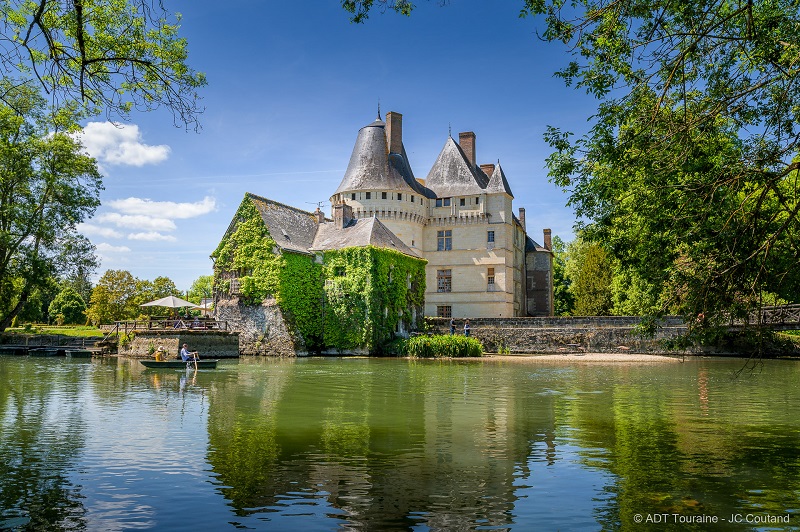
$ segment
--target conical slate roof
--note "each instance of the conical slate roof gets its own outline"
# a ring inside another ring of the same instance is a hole
[[[386,190],[413,191],[413,187],[408,183],[415,180],[411,174],[409,182],[401,172],[410,171],[410,166],[404,160],[390,164],[385,131],[385,122],[378,119],[359,130],[355,145],[345,174],[334,194],[362,190]],[[404,152],[400,158],[405,159]]]
[[[460,147],[452,137],[448,137],[446,143],[429,173],[425,181],[426,187],[433,191],[437,197],[447,197],[463,195],[474,195],[483,193],[488,180],[484,173],[469,163],[467,158]]]
[[[486,187],[486,193],[503,192],[512,197],[514,197],[510,189],[510,187],[502,169],[498,161]]]

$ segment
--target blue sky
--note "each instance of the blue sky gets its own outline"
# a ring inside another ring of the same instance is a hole
[[[514,0],[452,0],[442,8],[437,1],[420,1],[412,17],[376,11],[364,25],[351,24],[339,1],[314,2],[181,0],[165,2],[168,8],[183,14],[182,33],[189,42],[190,66],[207,74],[209,85],[203,91],[202,131],[197,133],[174,127],[168,111],[134,114],[120,129],[98,120],[87,124],[83,140],[105,174],[101,208],[81,229],[95,243],[102,261],[98,276],[109,269],[125,269],[143,280],[167,275],[184,291],[196,277],[213,273],[210,258],[246,191],[312,211],[317,202],[327,202],[344,174],[358,129],[375,119],[379,101],[382,110],[403,113],[403,140],[415,175],[424,179],[452,129],[454,138],[461,131],[475,131],[478,163],[501,162],[515,197],[514,208],[526,207],[528,233],[539,242],[545,226],[567,241],[573,238],[574,215],[563,192],[549,182],[544,165],[550,150],[541,138],[547,124],[578,132],[585,130],[595,102],[552,75],[570,59],[562,46],[538,40],[541,20],[517,18],[521,2]]]

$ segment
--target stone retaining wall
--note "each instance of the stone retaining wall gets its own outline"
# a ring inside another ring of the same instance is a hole
[[[470,319],[471,335],[482,342],[487,352],[528,353],[608,352],[657,353],[675,353],[675,350],[667,350],[662,340],[674,338],[686,332],[686,328],[681,318],[671,317],[664,319],[653,337],[642,337],[636,327],[640,322],[639,317],[542,317],[520,318],[480,318]],[[427,318],[428,330],[438,334],[449,334],[449,318]],[[456,334],[463,334],[463,319],[456,319]]]
[[[234,358],[239,356],[239,333],[180,330],[175,332],[138,331],[131,342],[125,346],[118,345],[118,354],[131,357],[152,357],[151,346],[153,349],[163,345],[172,358],[178,358],[180,347],[184,343],[188,344],[190,350],[199,352],[201,358]]]

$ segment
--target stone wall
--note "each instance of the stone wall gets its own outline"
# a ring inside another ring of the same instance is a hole
[[[595,352],[675,353],[663,346],[662,340],[676,337],[686,332],[686,327],[679,317],[668,317],[663,320],[654,337],[642,337],[637,328],[640,318],[613,316],[608,317],[574,317],[482,318],[470,319],[472,336],[483,342],[486,352],[535,353]],[[439,334],[449,334],[449,320],[438,318],[426,318],[430,331]],[[456,334],[463,334],[463,319],[456,319]]]
[[[294,337],[288,330],[282,313],[274,299],[270,299],[259,305],[245,305],[236,297],[217,300],[215,308],[215,318],[220,321],[227,321],[229,329],[238,331],[239,350],[242,355],[294,356],[304,356],[308,354],[302,339]]]
[[[174,332],[168,331],[137,331],[130,343],[118,346],[118,353],[125,356],[136,357],[153,357],[152,351],[160,346],[164,347],[171,358],[178,358],[181,345],[187,343],[191,351],[198,351],[201,358],[234,358],[239,356],[239,344],[238,333],[209,331],[178,330]]]

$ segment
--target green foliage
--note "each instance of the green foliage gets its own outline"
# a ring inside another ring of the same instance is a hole
[[[361,346],[380,352],[385,342],[393,336],[397,324],[402,322],[407,331],[414,320],[411,309],[421,307],[424,303],[425,276],[423,262],[393,250],[368,246],[326,252],[324,256],[325,298],[325,344],[338,349],[351,349]]]
[[[82,297],[71,287],[66,287],[60,292],[50,304],[48,310],[48,314],[53,318],[60,315],[60,321],[59,325],[84,323],[86,318],[85,316],[86,304]]]
[[[188,300],[200,303],[204,299],[209,299],[213,297],[213,275],[202,275],[193,282],[188,292],[187,297]]]
[[[133,341],[135,339],[136,335],[135,331],[132,331],[128,333],[120,333],[118,339],[118,345],[122,347],[126,347],[130,345]]]
[[[135,295],[132,302],[136,307],[136,317],[143,316],[147,317],[155,315],[163,315],[167,309],[163,307],[150,306],[141,308],[141,304],[172,295],[178,295],[180,292],[174,282],[166,276],[158,276],[153,281],[145,280],[135,279]]]
[[[137,282],[130,272],[123,270],[108,270],[102,276],[93,290],[89,307],[86,314],[94,325],[116,321],[133,319],[139,314],[139,308],[137,304]]]
[[[368,18],[369,12],[376,0],[341,0],[342,6],[348,13],[352,14],[351,21],[355,23],[363,23]],[[378,4],[382,5],[384,9],[389,8],[400,14],[409,16],[415,5],[409,0],[377,0]]]
[[[568,251],[569,259],[565,266],[565,274],[570,280],[569,291],[574,298],[574,314],[581,316],[594,316],[610,314],[612,302],[611,285],[612,265],[605,251],[599,245],[587,242],[579,237],[569,245]]]
[[[82,338],[93,338],[102,337],[106,334],[103,330],[89,326],[67,326],[38,325],[34,328],[32,324],[26,323],[24,329],[13,327],[6,330],[5,333],[12,334],[31,334],[58,335]]]
[[[558,316],[567,316],[572,314],[575,303],[574,295],[570,291],[571,280],[566,274],[566,266],[568,259],[567,247],[564,241],[558,236],[554,236],[552,240],[553,264],[554,314]]]
[[[93,290],[86,315],[93,324],[110,323],[114,321],[131,320],[148,317],[154,314],[162,314],[170,310],[164,307],[140,307],[143,303],[179,293],[173,281],[166,277],[160,276],[153,281],[137,279],[127,270],[109,270],[104,273]]]
[[[0,64],[3,75],[18,78],[30,88],[40,87],[57,106],[72,107],[80,106],[93,113],[103,111],[109,116],[127,117],[131,109],[152,110],[163,106],[172,111],[176,123],[195,124],[200,111],[197,89],[206,84],[205,76],[187,67],[187,41],[178,35],[180,15],[171,15],[160,2],[143,2],[131,0],[85,0],[74,2],[8,0],[2,3],[3,26],[1,31]]]
[[[411,308],[420,308],[424,302],[425,279],[424,262],[392,250],[372,247],[354,248],[324,252],[321,265],[310,255],[288,252],[276,253],[277,247],[252,200],[246,196],[236,214],[234,227],[224,238],[212,255],[215,261],[215,289],[227,294],[230,275],[238,276],[242,300],[246,304],[258,304],[270,297],[274,297],[293,331],[301,336],[310,350],[329,348],[345,351],[360,348],[380,353],[385,342],[390,339],[400,322],[408,330],[414,320]]]
[[[23,86],[17,86],[5,80],[0,80],[3,103],[0,107],[0,330],[4,330],[23,309],[37,290],[44,296],[56,277],[68,277],[71,271],[91,266],[95,261],[92,246],[75,232],[77,225],[92,215],[99,204],[99,195],[102,185],[96,163],[65,130],[74,126],[75,116],[50,110],[39,95]],[[43,297],[38,310],[49,304],[49,297]]]
[[[309,349],[318,349],[322,344],[323,329],[322,324],[323,319],[321,309],[323,295],[321,277],[322,266],[314,262],[309,256],[291,253],[282,254],[283,265],[279,273],[279,288],[276,299],[290,325],[303,337]]]
[[[273,252],[277,247],[252,200],[245,198],[234,216],[235,230],[226,235],[212,254],[217,271],[232,272],[237,273],[244,302],[258,304],[268,297],[276,294],[280,280],[280,271],[284,264],[282,256]],[[215,288],[227,293],[228,288],[224,280],[218,277]]]
[[[483,345],[475,338],[453,335],[435,335],[433,336],[417,336],[401,340],[399,350],[402,355],[414,358],[446,358],[469,357],[480,357],[483,353]]]
[[[620,309],[631,306],[647,313],[679,312],[687,316],[722,311],[742,315],[763,304],[765,292],[793,302],[800,291],[800,273],[797,268],[800,194],[798,179],[800,140],[800,87],[796,82],[800,53],[800,13],[793,2],[687,4],[633,0],[612,3],[580,0],[569,10],[558,10],[559,2],[527,1],[522,14],[543,14],[546,18],[545,38],[570,45],[576,58],[558,74],[567,82],[596,96],[599,101],[589,134],[577,139],[553,127],[545,136],[555,151],[547,161],[552,179],[571,193],[570,203],[586,222],[584,237],[605,247],[619,263],[627,296],[614,303]]]

